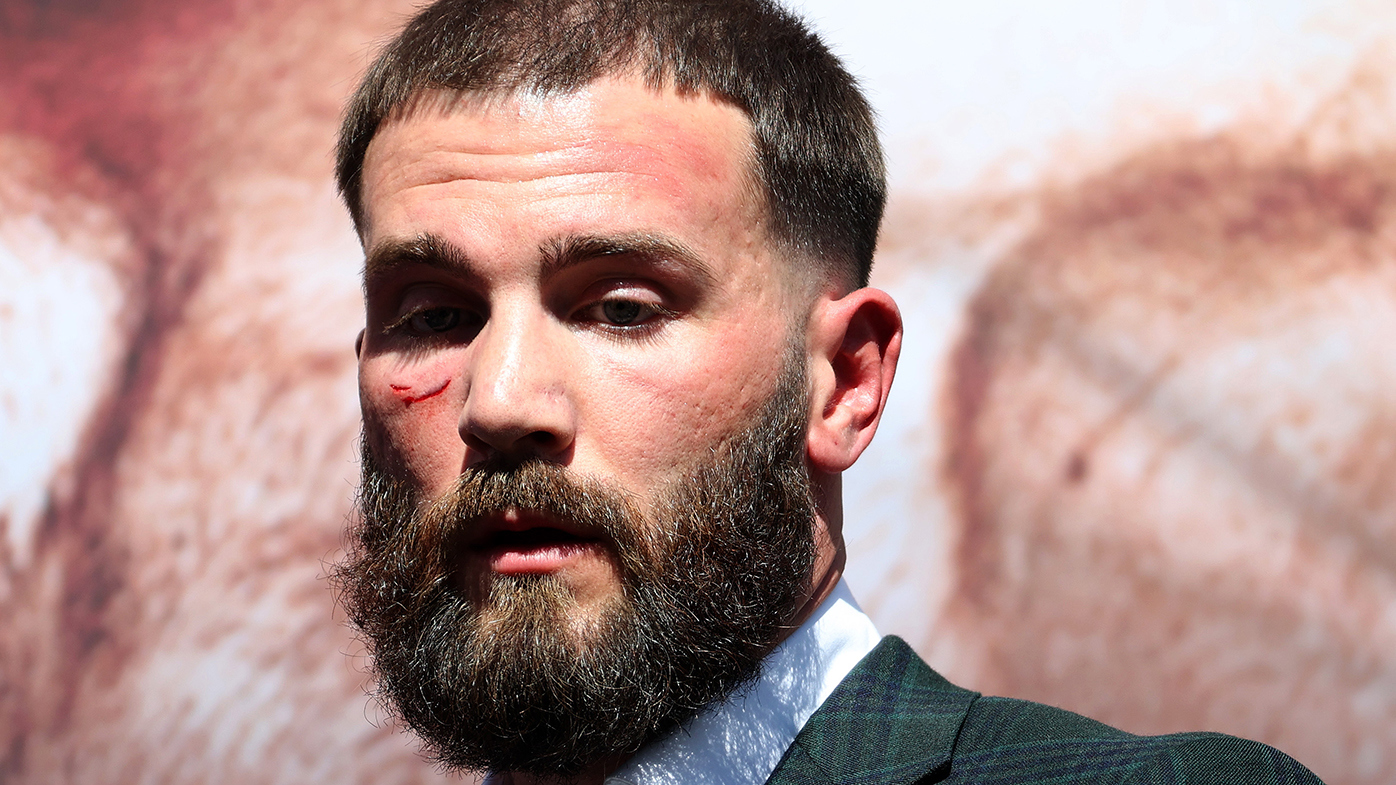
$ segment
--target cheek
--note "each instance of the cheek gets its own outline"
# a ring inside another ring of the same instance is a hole
[[[416,404],[442,395],[450,387],[452,379],[448,377],[443,380],[431,379],[426,384],[397,383],[389,382],[389,388],[402,402],[405,407],[409,408]]]
[[[393,357],[372,358],[361,365],[359,379],[360,398],[365,421],[379,456],[396,458],[421,487],[432,489],[454,477],[463,461],[464,445],[459,436],[457,426],[463,382],[455,376],[460,364],[452,362],[449,356],[435,356],[422,360],[405,362]]]
[[[710,454],[710,447],[750,425],[753,417],[774,390],[783,355],[766,352],[749,352],[728,342],[714,342],[710,347],[680,353],[686,360],[680,365],[667,353],[663,361],[629,364],[608,370],[598,381],[593,410],[597,436],[615,469],[638,478],[660,466],[682,471]],[[608,377],[610,381],[602,385],[599,380]]]

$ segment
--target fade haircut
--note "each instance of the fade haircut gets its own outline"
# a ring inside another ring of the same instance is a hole
[[[681,94],[706,94],[743,108],[753,124],[756,178],[762,188],[773,238],[797,256],[824,266],[823,272],[850,286],[866,286],[885,200],[885,170],[871,109],[843,65],[799,19],[771,0],[439,0],[416,15],[376,59],[348,105],[337,149],[336,180],[358,230],[363,234],[362,170],[367,148],[380,125],[427,91],[558,94],[573,92],[604,76],[634,73],[654,90],[672,86]]]

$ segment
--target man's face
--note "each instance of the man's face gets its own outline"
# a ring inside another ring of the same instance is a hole
[[[745,425],[773,392],[785,358],[792,287],[770,252],[749,170],[751,127],[741,110],[711,100],[648,90],[637,80],[616,78],[560,98],[476,97],[418,110],[381,128],[367,153],[364,177],[367,321],[360,354],[360,391],[369,449],[426,499],[438,498],[470,465],[537,457],[626,493],[643,515],[663,488]],[[576,598],[572,624],[583,628],[619,591],[618,564],[608,545],[564,521],[513,510],[483,523],[458,554],[457,577],[466,586],[488,586],[495,575],[550,574]]]
[[[370,639],[383,693],[445,764],[464,767],[572,774],[608,755],[625,754],[752,676],[802,600],[814,559],[814,502],[805,460],[808,403],[804,333],[788,334],[793,287],[769,257],[745,166],[750,129],[741,113],[703,98],[684,99],[613,80],[558,100],[507,99],[424,109],[380,131],[366,161],[368,324],[360,351],[361,394],[365,415],[365,476],[356,549],[339,573],[349,614]]]

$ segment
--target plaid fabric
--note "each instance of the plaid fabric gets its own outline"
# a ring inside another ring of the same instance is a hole
[[[1135,736],[1069,712],[1025,701],[987,697],[956,687],[925,665],[902,639],[889,635],[857,666],[809,720],[768,780],[766,785],[929,785],[1060,785],[1079,783],[1133,785],[1322,785],[1317,778],[1294,760],[1263,744],[1214,733],[1191,733],[1152,737]]]

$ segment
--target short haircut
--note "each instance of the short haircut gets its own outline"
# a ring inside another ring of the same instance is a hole
[[[825,267],[821,272],[853,287],[867,284],[885,201],[885,170],[872,112],[851,75],[804,23],[771,0],[439,0],[416,15],[376,59],[348,105],[337,149],[336,180],[358,230],[363,233],[362,170],[367,148],[382,122],[407,108],[424,91],[560,94],[575,91],[604,76],[635,73],[656,90],[671,85],[682,94],[709,94],[745,110],[753,125],[756,177],[764,194],[773,237],[797,255]]]

